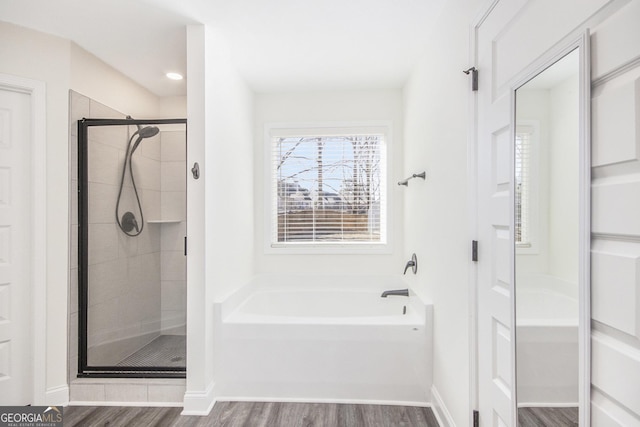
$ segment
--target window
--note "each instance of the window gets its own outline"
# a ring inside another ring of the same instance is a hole
[[[270,246],[274,248],[280,247],[323,246],[373,246],[386,244],[386,158],[385,154],[386,128],[345,128],[271,129],[269,136],[271,148],[270,166],[271,172],[271,229]]]
[[[532,130],[528,128],[517,128],[515,142],[515,241],[517,246],[522,247],[531,247],[531,219],[532,167],[531,142]]]

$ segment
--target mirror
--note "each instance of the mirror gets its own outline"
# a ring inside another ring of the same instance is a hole
[[[582,129],[580,48],[576,48],[516,89],[515,99],[514,160],[514,194],[516,366],[516,391],[519,426],[578,426],[581,395],[580,316],[580,286],[583,263],[581,255],[581,220],[582,142],[584,135]]]

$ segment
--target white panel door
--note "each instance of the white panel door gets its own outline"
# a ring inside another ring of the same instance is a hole
[[[511,119],[511,94],[509,84],[499,72],[499,65],[509,60],[514,53],[500,41],[505,27],[522,6],[522,1],[502,0],[494,3],[485,16],[478,20],[474,28],[476,63],[479,73],[479,89],[477,93],[477,185],[479,258],[477,276],[478,377],[478,402],[480,414],[480,426],[516,426],[515,401],[514,362],[512,313],[513,301],[513,267],[512,192],[513,162]]]
[[[0,88],[0,405],[25,405],[31,403],[32,393],[31,363],[32,359],[30,342],[33,336],[30,325],[31,310],[30,285],[30,248],[30,171],[28,165],[30,142],[30,95]]]
[[[591,314],[592,318],[591,363],[591,425],[595,427],[603,426],[640,427],[640,24],[640,2],[634,0],[592,30],[592,179]]]

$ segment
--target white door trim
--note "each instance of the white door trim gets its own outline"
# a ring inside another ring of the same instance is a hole
[[[44,403],[46,399],[46,252],[46,87],[44,82],[4,74],[0,74],[0,89],[28,94],[31,99],[31,139],[30,162],[32,178],[31,199],[31,267],[32,304],[31,311],[32,320],[33,382],[33,391],[32,396],[34,404]]]

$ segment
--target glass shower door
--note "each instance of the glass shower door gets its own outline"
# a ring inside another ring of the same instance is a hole
[[[78,122],[79,172],[79,314],[79,376],[149,376],[166,377],[184,376],[186,369],[186,259],[184,251],[184,237],[186,233],[186,120],[85,119]]]

